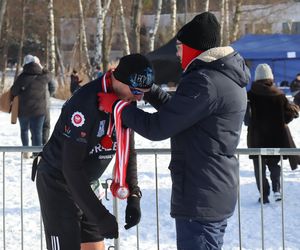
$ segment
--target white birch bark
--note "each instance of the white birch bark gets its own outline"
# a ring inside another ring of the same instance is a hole
[[[130,50],[128,37],[126,27],[126,21],[124,16],[124,12],[122,0],[119,0],[119,9],[120,13],[121,25],[124,41],[124,47],[125,53],[126,55],[130,54]]]
[[[241,13],[242,2],[244,1],[240,0],[236,0],[235,12],[234,15],[232,27],[232,35],[230,39],[232,43],[234,41],[238,38],[237,37],[239,29]]]
[[[101,65],[102,63],[102,56],[103,58],[102,52],[103,38],[103,34],[105,30],[105,24],[104,22],[106,15],[111,3],[111,0],[108,0],[106,3],[104,9],[102,6],[102,0],[96,0],[96,32],[95,51],[95,64],[97,65]]]
[[[205,2],[205,10],[206,12],[209,11],[209,2],[211,1],[207,0]]]
[[[229,26],[229,14],[230,16],[229,9],[229,5],[228,0],[225,0],[225,4],[224,9],[225,7],[224,22],[224,40],[223,45],[228,45],[229,43],[229,35],[230,37],[229,31],[230,33]]]
[[[220,28],[221,42],[221,46],[223,45],[224,37],[224,20],[225,4],[225,0],[221,0],[220,3]]]
[[[55,76],[55,63],[56,59],[55,52],[55,38],[54,19],[53,4],[53,0],[48,0],[48,40],[48,52],[49,58],[48,62],[49,62],[48,68],[51,73]]]
[[[0,11],[0,41],[1,39],[1,33],[4,20],[5,12],[6,12],[7,0],[1,0]]]
[[[135,53],[139,53],[140,51],[140,30],[141,24],[140,26],[141,21],[142,9],[143,4],[142,0],[134,0],[132,6],[132,26],[131,43],[131,51]]]
[[[157,0],[157,7],[155,16],[154,20],[154,24],[152,32],[150,34],[150,39],[149,50],[152,51],[154,50],[155,39],[159,24],[161,12],[162,4],[162,0]]]
[[[177,18],[177,7],[176,5],[177,1],[175,0],[170,0],[171,14],[171,35],[173,38],[176,34],[177,30],[176,22]]]
[[[79,7],[80,25],[80,30],[82,37],[82,47],[83,51],[86,61],[86,72],[89,77],[91,77],[92,72],[91,71],[91,66],[90,61],[88,48],[87,43],[86,31],[85,26],[84,14],[83,13],[82,0],[78,0]]]

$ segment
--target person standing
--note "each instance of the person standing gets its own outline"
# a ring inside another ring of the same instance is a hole
[[[80,88],[80,83],[83,81],[79,79],[78,73],[74,68],[73,71],[71,75],[70,90],[71,94],[73,94],[76,90]]]
[[[290,88],[292,95],[294,98],[293,97],[293,102],[300,107],[300,74],[299,72],[296,76],[296,77],[290,84]]]
[[[32,176],[38,175],[36,183],[44,226],[47,245],[47,249],[52,250],[104,250],[104,238],[118,238],[118,227],[116,219],[105,207],[93,191],[99,179],[108,166],[116,152],[116,148],[120,149],[129,148],[129,156],[126,179],[128,186],[128,192],[127,205],[125,213],[125,229],[129,229],[139,223],[141,215],[140,208],[141,191],[138,186],[133,131],[128,130],[124,133],[130,132],[129,146],[126,141],[117,141],[118,119],[109,114],[99,110],[98,95],[103,92],[114,93],[121,99],[130,102],[141,100],[144,92],[151,87],[153,76],[151,66],[144,56],[135,54],[123,57],[116,69],[106,72],[103,76],[88,83],[79,89],[64,105],[60,116],[48,143],[44,146],[39,163],[33,165]],[[115,192],[124,190],[113,184],[110,189]],[[116,159],[125,159],[126,155],[121,156],[118,150]],[[146,88],[138,91],[131,86]],[[148,70],[149,79],[145,76],[144,70]],[[126,139],[126,134],[121,136]],[[140,78],[134,78],[138,74]],[[146,78],[147,82],[141,81]]]
[[[151,114],[143,111],[132,105],[127,105],[122,112],[122,120],[123,124],[150,140],[161,140],[171,137],[171,160],[169,165],[172,181],[171,208],[171,216],[175,218],[177,238],[177,250],[221,249],[228,218],[233,214],[237,200],[238,184],[238,170],[239,164],[235,154],[247,105],[246,86],[250,79],[250,75],[243,58],[231,47],[220,47],[220,26],[215,16],[209,12],[205,12],[196,16],[181,28],[177,34],[177,55],[180,59],[183,73],[176,91],[171,97],[154,85],[144,99],[150,101],[159,111]],[[105,111],[114,112],[116,97],[103,94],[99,104]]]
[[[255,72],[254,81],[248,94],[249,106],[247,117],[249,117],[248,127],[247,142],[249,148],[294,148],[295,146],[291,134],[287,125],[289,122],[298,117],[298,110],[297,106],[290,104],[284,93],[274,85],[274,77],[271,69],[268,64],[260,64],[256,67]],[[261,191],[259,175],[262,175],[263,193],[262,201],[264,204],[269,203],[270,187],[266,174],[266,165],[270,172],[270,176],[272,185],[272,189],[275,201],[281,201],[281,194],[280,175],[281,169],[279,164],[280,156],[262,156],[262,172],[259,171],[259,160],[258,156],[250,156],[253,160],[256,182],[258,190]],[[300,162],[300,156],[289,156],[291,168],[295,170]],[[261,198],[259,198],[259,202],[261,202]]]
[[[42,130],[47,108],[48,84],[50,80],[49,75],[44,73],[40,64],[35,62],[35,57],[31,55],[26,55],[24,58],[24,64],[22,73],[19,75],[13,84],[11,90],[12,96],[19,96],[19,107],[18,116],[21,132],[21,140],[23,146],[29,146],[29,129],[31,134],[31,146],[42,146]],[[29,154],[23,155],[28,159]]]

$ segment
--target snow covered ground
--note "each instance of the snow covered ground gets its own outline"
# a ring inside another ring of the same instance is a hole
[[[3,230],[5,224],[5,245],[7,250],[16,250],[21,249],[21,224],[23,220],[23,230],[24,250],[34,250],[41,249],[39,204],[34,183],[30,179],[30,175],[32,159],[24,160],[22,169],[20,153],[5,153],[5,169],[3,167],[3,154],[0,158],[0,249],[4,249],[3,240],[4,235]],[[262,249],[261,234],[261,205],[257,202],[259,195],[255,183],[252,163],[247,156],[240,156],[240,181],[241,187],[240,192],[241,198],[240,202],[241,206],[242,249],[249,250]],[[155,160],[154,156],[138,156],[139,182],[144,196],[141,201],[142,213],[142,218],[138,229],[140,234],[139,248],[145,250],[157,250],[157,237],[155,203],[155,181],[154,174]],[[300,187],[300,170],[291,171],[287,161],[284,161],[284,215],[285,249],[293,250],[300,249],[300,201],[299,197]],[[159,191],[158,195],[159,215],[159,241],[161,250],[176,250],[176,239],[174,221],[169,214],[170,189],[171,183],[168,169],[169,155],[160,155],[158,159],[158,183]],[[263,206],[264,222],[264,247],[269,250],[282,249],[282,226],[281,221],[282,215],[281,202],[275,203],[271,196],[271,203]],[[21,145],[19,125],[10,125],[10,115],[0,112],[0,146],[16,146]],[[119,201],[120,245],[120,250],[131,250],[136,249],[136,227],[127,231],[123,229],[124,224],[124,213],[126,201]],[[228,250],[239,249],[238,210],[236,209],[235,213],[228,221],[228,225],[225,236],[223,249]],[[169,140],[157,142],[152,142],[136,135],[136,148],[169,148]],[[52,129],[60,113],[62,101],[52,98],[51,115]],[[293,121],[289,126],[297,146],[300,146],[300,119]],[[246,128],[243,127],[239,148],[246,148]],[[110,200],[104,203],[112,212],[112,200],[110,195]],[[23,202],[24,216],[21,220],[20,214],[21,198]],[[103,181],[111,176],[111,167],[101,180]],[[3,179],[5,183],[5,197],[3,191]],[[109,246],[113,242],[108,240],[105,245]],[[24,193],[20,198],[21,188]],[[5,213],[5,223],[3,219],[3,213]],[[5,200],[5,210],[2,209]],[[5,178],[2,177],[5,170]],[[21,170],[23,175],[21,180]]]

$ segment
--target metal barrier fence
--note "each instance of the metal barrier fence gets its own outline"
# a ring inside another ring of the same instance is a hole
[[[37,152],[41,151],[41,147],[11,147],[13,146],[6,147],[0,146],[0,153],[2,153],[2,230],[2,242],[0,242],[0,249],[7,250],[6,237],[7,237],[6,218],[7,215],[6,210],[7,209],[6,202],[6,195],[7,191],[6,188],[8,180],[6,174],[6,153],[20,153],[20,227],[21,249],[24,250],[24,245],[26,240],[24,236],[24,201],[23,197],[24,193],[24,182],[23,167],[24,165],[23,152]],[[269,155],[276,155],[280,156],[280,165],[283,166],[283,156],[292,155],[300,155],[300,149],[296,148],[294,149],[280,148],[250,148],[248,149],[238,149],[236,154],[239,160],[241,155],[257,155],[259,158],[259,164],[260,174],[262,171],[262,156]],[[158,201],[158,173],[157,168],[158,164],[157,159],[158,155],[170,155],[170,149],[137,149],[137,155],[154,155],[155,159],[155,167],[154,172],[155,180],[156,228],[156,249],[160,250],[160,232],[159,225],[160,223]],[[281,225],[282,249],[285,249],[285,227],[284,200],[285,194],[283,176],[283,167],[281,167],[281,191],[282,195],[281,210]],[[241,212],[240,193],[239,191],[238,198],[237,208],[239,231],[239,249],[242,249],[242,245]],[[40,248],[41,250],[45,249],[45,245],[43,236],[42,221],[39,217],[38,234],[35,230],[36,235],[33,237],[39,239]],[[264,230],[264,208],[261,202],[261,212],[260,210],[261,218],[261,249],[265,249]],[[113,203],[114,214],[118,220],[119,213],[118,200],[114,198]],[[119,239],[116,239],[113,246],[109,246],[108,249],[120,250],[120,244]],[[137,239],[136,249],[139,250],[139,229],[137,225],[136,239]],[[260,176],[260,185],[262,188],[262,176]],[[260,194],[262,199],[263,191],[261,188]],[[239,186],[240,188],[240,181]]]

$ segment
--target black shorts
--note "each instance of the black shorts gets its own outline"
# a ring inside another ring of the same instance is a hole
[[[89,222],[72,198],[72,196],[66,184],[61,180],[56,179],[46,172],[38,171],[37,174],[36,183],[44,226],[47,245],[47,250],[54,250],[58,249],[63,250],[80,250],[80,244],[86,242],[94,242],[103,241],[104,239],[98,231],[98,227],[95,223]]]

